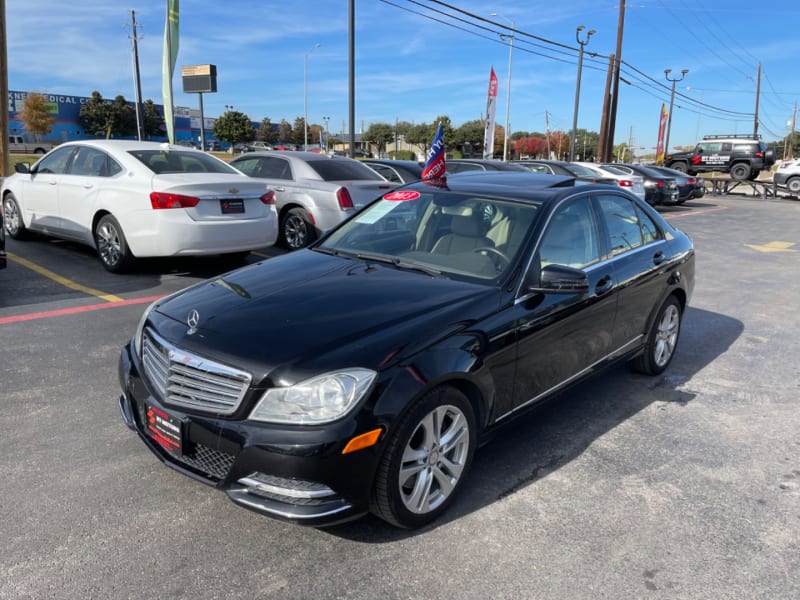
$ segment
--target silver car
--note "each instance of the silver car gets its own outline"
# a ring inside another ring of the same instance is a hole
[[[611,178],[615,180],[618,186],[632,193],[643,200],[645,199],[646,193],[644,185],[644,179],[642,176],[629,174],[619,170],[611,166],[595,164],[596,163],[580,162],[576,161],[574,164],[580,165],[598,174],[598,176]]]
[[[290,250],[303,248],[315,240],[319,234],[346,219],[358,209],[397,186],[357,160],[319,153],[296,151],[266,151],[249,153],[236,158],[230,164],[248,176],[265,179],[267,185],[276,193],[276,205],[279,215],[279,242]]]

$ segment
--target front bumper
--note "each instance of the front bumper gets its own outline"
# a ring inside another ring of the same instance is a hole
[[[119,406],[126,425],[136,431],[148,448],[166,465],[192,478],[224,491],[233,502],[260,513],[280,519],[311,526],[333,525],[360,517],[368,512],[370,495],[383,441],[369,448],[343,455],[342,449],[351,436],[377,424],[360,422],[358,416],[323,427],[281,427],[276,425],[190,414],[164,405],[151,394],[142,378],[129,344],[122,348],[118,366],[118,374],[123,392],[119,399]],[[145,404],[166,413],[181,422],[182,450],[178,453],[167,450],[148,433]]]

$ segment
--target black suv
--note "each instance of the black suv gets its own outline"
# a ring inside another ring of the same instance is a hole
[[[691,152],[680,152],[666,155],[664,166],[694,175],[705,172],[728,172],[734,180],[754,180],[763,169],[767,169],[775,163],[774,149],[768,148],[764,142],[748,134],[736,134],[732,135],[706,135]]]

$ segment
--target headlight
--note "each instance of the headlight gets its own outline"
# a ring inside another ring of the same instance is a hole
[[[276,423],[307,424],[317,424],[332,421],[348,413],[368,391],[377,373],[368,369],[354,368],[320,375],[289,387],[269,389],[261,398],[248,419]]]
[[[164,299],[158,299],[149,305],[140,317],[133,340],[133,346],[135,354],[139,357],[141,357],[142,341],[145,324],[149,315],[157,304]]]

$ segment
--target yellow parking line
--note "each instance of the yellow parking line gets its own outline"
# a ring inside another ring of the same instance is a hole
[[[124,300],[116,295],[107,294],[95,289],[84,286],[61,276],[26,259],[18,256],[12,253],[7,253],[8,259],[13,261],[73,290],[97,297],[108,302],[120,302]]]

